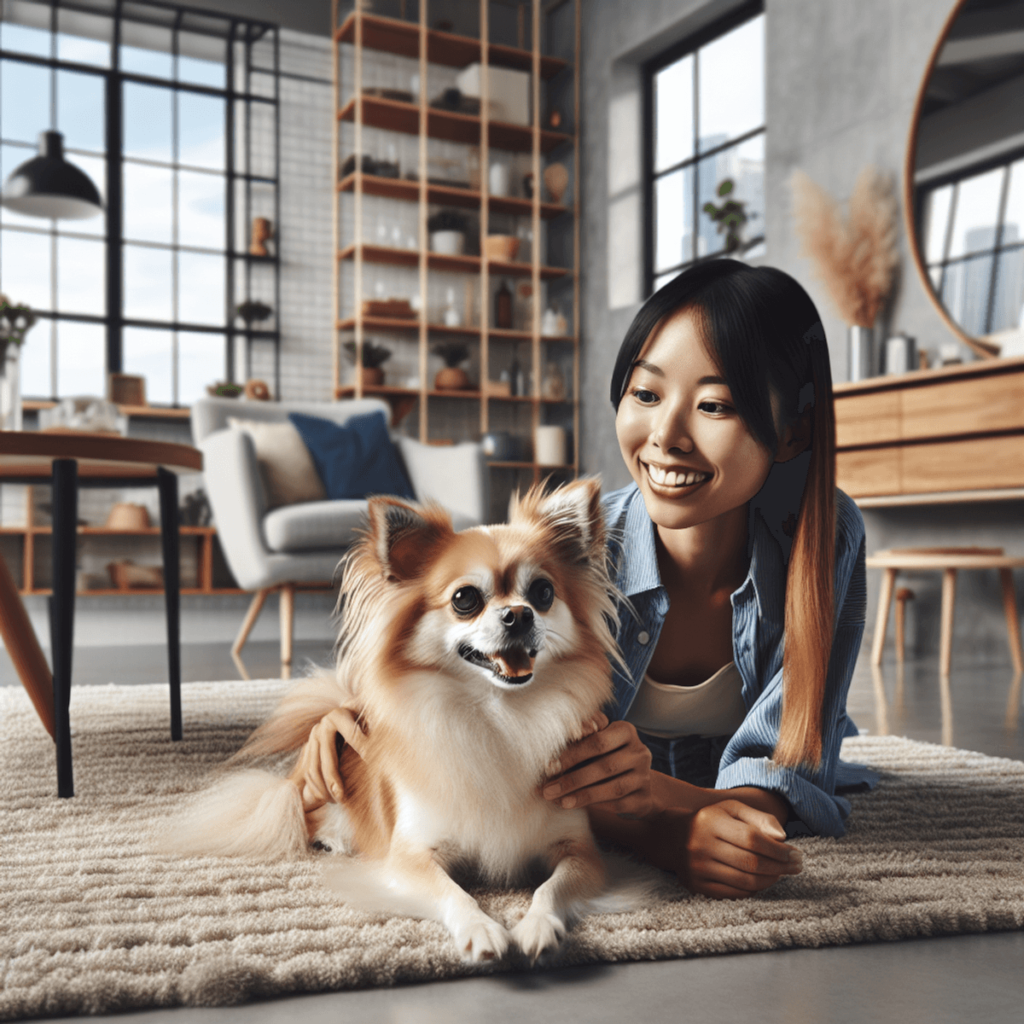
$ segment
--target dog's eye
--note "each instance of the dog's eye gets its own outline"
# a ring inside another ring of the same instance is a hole
[[[542,578],[535,581],[531,585],[527,594],[528,599],[536,610],[544,612],[550,608],[554,599],[554,588],[550,581]]]
[[[452,606],[459,614],[466,615],[471,614],[479,610],[483,604],[482,595],[477,588],[470,586],[459,587],[451,599]]]

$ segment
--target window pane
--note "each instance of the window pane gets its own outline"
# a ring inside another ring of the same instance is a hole
[[[179,243],[184,245],[211,248],[223,250],[226,242],[225,205],[226,179],[217,175],[180,171],[178,177],[179,226]]]
[[[173,400],[172,387],[172,335],[170,331],[151,330],[139,328],[125,328],[123,335],[123,365],[125,373],[143,376],[146,380],[146,393],[147,401],[154,404],[171,404]]]
[[[126,239],[152,241],[170,244],[172,240],[173,193],[172,188],[173,173],[171,169],[124,162],[124,235]]]
[[[950,253],[950,259],[969,253],[982,251],[994,245],[1004,168],[997,168],[991,171],[959,181]],[[964,322],[959,322],[969,331]]]
[[[3,60],[0,70],[0,131],[5,140],[37,144],[40,133],[50,128],[50,73],[48,69],[11,60]]]
[[[178,353],[179,377],[178,404],[190,405],[198,399],[206,396],[206,387],[226,377],[226,341],[223,335],[180,332],[178,336]]]
[[[171,297],[172,273],[172,255],[170,250],[145,248],[140,246],[124,245],[124,308],[126,318],[170,321],[172,316]]]
[[[57,307],[61,312],[103,316],[106,311],[104,242],[62,237],[58,241],[57,267],[58,273],[58,300]]]
[[[689,55],[655,73],[653,95],[654,104],[655,156],[655,171],[660,171],[693,156],[693,56]]]
[[[993,259],[990,254],[964,260],[948,266],[943,280],[942,301],[952,318],[967,334],[980,335],[987,333],[986,323],[989,291],[993,269]]]
[[[179,292],[178,299],[179,321],[184,323],[205,324],[223,324],[225,319],[225,259],[221,256],[211,256],[182,251],[178,255]]]
[[[171,141],[171,106],[173,95],[170,89],[128,82],[124,83],[124,152],[126,156],[133,156],[170,163],[172,158]]]
[[[730,198],[743,203],[748,222],[739,233],[740,243],[764,234],[764,135],[759,135],[738,146],[720,152],[698,163],[698,204],[700,224],[697,254],[702,256],[728,249],[727,233],[704,211],[704,205],[709,202],[720,208]],[[719,196],[716,191],[724,181],[731,181],[734,189],[725,196]]]
[[[104,81],[101,76],[60,70],[57,76],[58,130],[63,133],[65,150],[82,149],[97,153],[105,153],[105,96]]]
[[[946,237],[948,230],[953,191],[953,185],[947,185],[930,192],[925,199],[924,208],[924,227],[926,262],[932,264],[940,262],[943,258]]]
[[[991,331],[998,331],[1018,327],[1024,328],[1024,247],[1004,251],[998,258],[996,274],[996,284]]]
[[[219,170],[223,170],[225,166],[225,101],[219,98],[186,92],[178,93],[179,113],[179,160],[182,164]]]
[[[100,397],[106,396],[106,329],[104,325],[78,323],[62,321],[57,323],[57,337],[58,395],[62,397],[86,395]]]
[[[699,116],[699,147],[703,150],[761,126],[764,122],[764,16],[760,15],[710,43],[699,51],[698,64]]]
[[[48,235],[5,229],[0,235],[0,289],[12,303],[28,305],[34,309],[45,310],[52,309],[50,290],[51,240]]]
[[[52,321],[41,318],[28,333],[22,348],[19,367],[22,395],[28,398],[49,398],[53,396],[53,383],[51,377],[51,337]]]
[[[46,29],[14,24],[9,22],[4,22],[2,26],[2,35],[0,35],[0,44],[4,49],[47,58],[51,56],[51,39],[50,32]],[[39,12],[47,21],[49,17],[49,9],[39,8]]]
[[[693,258],[692,249],[692,167],[686,167],[656,180],[654,194],[655,271],[674,266]]]
[[[60,60],[109,68],[110,62],[110,42],[113,32],[112,19],[69,10],[58,10],[57,56]]]
[[[1020,160],[1010,167],[1010,180],[1004,217],[1002,244],[1009,244],[1024,239],[1024,160]]]
[[[166,50],[162,51],[122,44],[120,50],[121,71],[154,77],[171,79],[172,75],[171,32],[154,28],[153,31],[159,31],[162,37],[166,37]]]

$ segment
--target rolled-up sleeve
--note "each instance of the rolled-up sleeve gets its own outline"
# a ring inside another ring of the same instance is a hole
[[[817,770],[782,768],[770,760],[780,728],[783,689],[781,669],[770,679],[724,750],[715,789],[727,789],[752,786],[778,793],[789,802],[795,819],[787,826],[787,833],[843,836],[851,804],[836,792],[837,776],[871,786],[875,777],[869,770],[841,763],[839,757],[842,739],[853,731],[846,714],[846,701],[865,626],[866,604],[866,579],[863,523],[858,509],[850,499],[840,493],[837,511],[836,605],[838,612],[826,681],[825,704],[823,710],[822,761]]]

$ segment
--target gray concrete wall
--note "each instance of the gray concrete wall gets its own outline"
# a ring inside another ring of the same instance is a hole
[[[829,340],[834,380],[847,380],[846,328],[800,250],[793,226],[789,178],[799,167],[838,199],[848,197],[860,168],[870,163],[900,183],[914,103],[928,59],[953,0],[767,0],[766,187],[767,254],[762,262],[782,268],[801,280],[819,306]],[[728,0],[584,0],[583,87],[582,441],[583,470],[601,473],[608,489],[629,482],[615,438],[607,387],[619,342],[641,302],[641,63],[733,6]],[[1024,503],[1018,502],[865,511],[869,551],[896,545],[951,543],[997,544],[1024,555]],[[960,582],[954,651],[1005,658],[1005,626],[996,574],[967,573]],[[916,275],[903,238],[902,274],[884,316],[884,330],[904,330],[929,348],[952,339]],[[939,578],[925,574],[907,580],[919,596],[909,612],[909,644],[923,654],[937,649]],[[869,574],[869,633],[878,589],[877,573]],[[1017,574],[1018,600],[1024,597],[1024,576]]]

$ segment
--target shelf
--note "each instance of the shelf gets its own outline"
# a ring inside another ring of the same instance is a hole
[[[188,419],[190,415],[190,407],[170,407],[118,405],[119,413],[131,417],[169,419]],[[37,411],[52,408],[59,403],[51,400],[23,400],[22,407],[24,411]]]
[[[363,243],[362,248],[363,259],[367,262],[413,267],[419,266],[420,250],[378,246]],[[461,273],[480,274],[484,262],[480,256],[453,256],[430,252],[426,254],[428,267],[433,270]],[[531,277],[533,268],[531,263],[486,260],[491,276]],[[570,271],[566,268],[541,266],[540,271],[541,280],[555,280],[566,276]],[[338,260],[354,259],[356,244],[350,244],[338,253]]]
[[[367,96],[362,96],[363,123],[369,126],[418,136],[420,107],[416,104]],[[471,145],[480,145],[482,118],[475,116],[429,108],[427,115],[427,135],[432,138]],[[534,128],[491,120],[488,124],[488,139],[491,148],[520,152],[532,152]],[[546,153],[565,143],[572,142],[572,135],[548,130],[540,130],[540,149]],[[341,121],[354,121],[356,102],[354,97],[348,101],[338,115]]]
[[[76,597],[89,596],[157,596],[165,594],[163,588],[140,587],[134,588],[116,588],[110,587],[76,591]],[[219,588],[181,587],[179,591],[181,596],[217,596],[246,594],[251,593],[238,588]],[[23,589],[18,592],[25,596],[49,596],[53,593],[51,588],[34,588],[30,590]]]
[[[486,394],[477,389],[447,390],[430,389],[424,392],[419,389],[386,385],[369,385],[362,388],[362,396],[367,396],[419,398],[423,393],[429,398],[445,398],[483,400],[511,403],[536,403],[548,405],[572,405],[572,399],[554,399],[541,396],[537,397],[530,395],[519,396]],[[335,398],[352,398],[356,392],[355,385],[349,384],[335,389]]]
[[[417,334],[419,330],[419,320],[402,318],[367,317],[362,318],[364,329],[375,331],[390,331]],[[427,328],[429,334],[453,334],[480,339],[482,332],[479,327],[450,327],[442,324],[428,323]],[[529,331],[492,328],[488,332],[490,339],[517,342],[530,342],[534,335]],[[568,335],[550,336],[540,335],[540,342],[566,343],[573,344],[576,339]],[[336,328],[340,331],[351,331],[355,329],[356,318],[348,318],[337,322]]]
[[[418,202],[420,185],[416,180],[380,177],[373,175],[361,174],[363,193],[410,202]],[[476,190],[433,184],[427,186],[427,203],[478,209],[482,201],[482,193]],[[524,198],[493,196],[489,197],[489,209],[493,212],[511,215],[524,216],[532,214],[532,200]],[[564,205],[540,202],[540,214],[543,219],[553,219],[567,212],[568,208]],[[343,178],[338,187],[343,192],[354,191],[358,173],[352,173]]]
[[[111,528],[100,526],[78,525],[77,530],[78,535],[135,536],[161,536],[161,529],[158,525],[145,528],[129,529]],[[52,527],[48,525],[34,525],[18,527],[0,527],[0,534],[20,534],[31,533],[37,535],[48,535],[52,533]],[[216,534],[215,526],[190,526],[180,525],[179,530],[179,536],[212,536]]]
[[[367,48],[418,59],[420,48],[420,26],[416,23],[364,13],[362,27],[362,45]],[[461,68],[482,61],[480,40],[432,29],[427,29],[427,61],[432,63]],[[487,48],[488,64],[518,70],[533,71],[533,51],[490,43]],[[569,62],[560,58],[540,56],[540,74],[542,79],[551,78],[569,66]],[[355,43],[355,13],[348,16],[335,34],[335,42]]]

